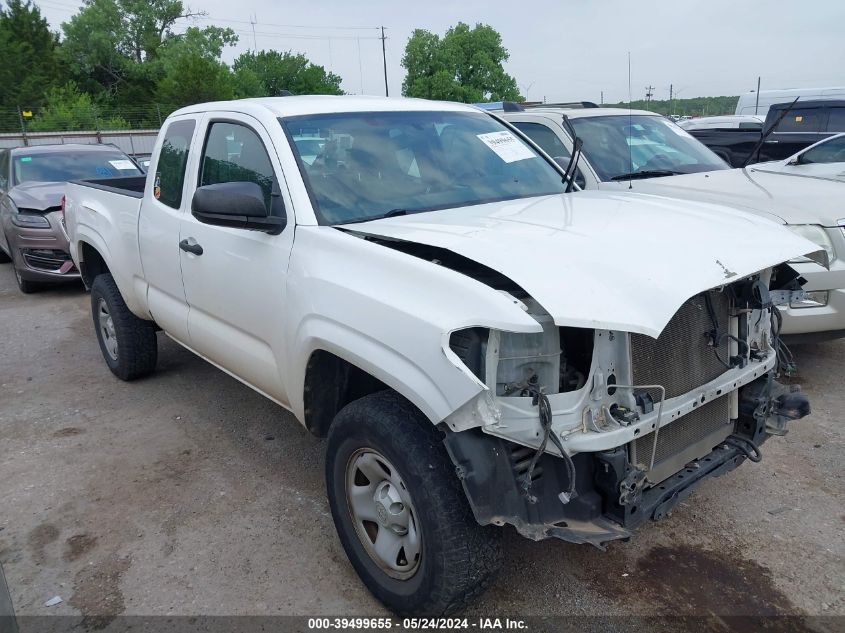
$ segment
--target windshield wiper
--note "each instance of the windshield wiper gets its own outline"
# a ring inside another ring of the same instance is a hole
[[[395,208],[383,214],[352,219],[342,222],[336,224],[341,225],[360,223],[394,217],[408,215],[409,211],[401,208]],[[412,212],[424,211],[427,209],[419,209]]]
[[[681,174],[682,172],[670,170],[644,170],[618,175],[611,178],[612,181],[616,181],[634,179],[639,179],[657,177],[669,176]]]

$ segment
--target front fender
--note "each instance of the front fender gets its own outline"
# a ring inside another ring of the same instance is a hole
[[[287,346],[290,351],[291,407],[299,419],[305,419],[303,390],[307,361],[316,349],[328,351],[376,377],[416,405],[432,422],[438,423],[485,388],[448,348],[449,333],[460,328],[479,326],[521,332],[538,332],[541,326],[506,295],[460,273],[328,227],[298,227],[288,275],[288,306],[292,323]]]

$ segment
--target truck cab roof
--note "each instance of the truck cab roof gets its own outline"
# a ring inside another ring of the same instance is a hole
[[[172,116],[195,114],[218,111],[231,111],[235,109],[240,112],[254,114],[263,113],[278,117],[288,117],[339,112],[427,111],[454,111],[477,112],[477,108],[465,104],[410,98],[397,98],[349,95],[338,96],[328,95],[253,98],[231,101],[205,103],[185,107],[174,112]]]

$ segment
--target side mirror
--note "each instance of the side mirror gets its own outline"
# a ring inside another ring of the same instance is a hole
[[[271,216],[267,214],[264,195],[260,186],[253,182],[245,182],[237,181],[201,186],[196,189],[191,204],[192,214],[201,222],[213,225],[244,229],[258,230],[274,235],[280,234],[286,225],[286,216]]]

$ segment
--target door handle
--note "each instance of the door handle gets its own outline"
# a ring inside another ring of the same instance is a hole
[[[198,244],[190,244],[187,239],[184,239],[179,242],[179,248],[182,250],[193,254],[199,256],[203,254],[203,248]]]

